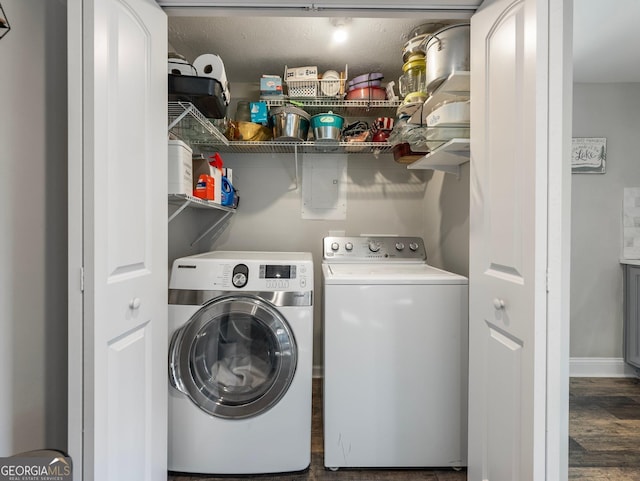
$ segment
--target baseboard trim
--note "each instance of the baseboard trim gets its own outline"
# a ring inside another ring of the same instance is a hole
[[[570,358],[570,377],[638,377],[638,372],[631,366],[625,363],[623,358]]]

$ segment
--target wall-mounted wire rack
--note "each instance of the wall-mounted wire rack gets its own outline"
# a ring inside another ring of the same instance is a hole
[[[392,146],[385,142],[342,142],[332,143],[309,141],[302,142],[273,140],[260,142],[232,141],[228,140],[219,129],[215,126],[190,103],[186,102],[169,102],[168,110],[169,122],[169,132],[191,145],[194,150],[215,150],[222,153],[316,153],[320,152],[333,153],[348,153],[361,154],[366,153],[383,154],[392,152]],[[361,108],[366,108],[364,101],[334,101],[336,105],[346,109]],[[317,107],[324,106],[324,102],[313,100],[311,104]],[[379,107],[397,108],[389,103]]]

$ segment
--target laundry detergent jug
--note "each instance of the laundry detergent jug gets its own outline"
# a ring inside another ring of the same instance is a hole
[[[233,186],[229,181],[226,176],[222,176],[221,181],[221,205],[229,207],[235,207],[236,190]]]

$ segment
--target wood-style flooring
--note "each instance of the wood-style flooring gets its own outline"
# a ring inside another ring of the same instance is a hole
[[[572,378],[570,382],[569,463],[569,480],[592,481],[610,480],[621,481],[640,481],[640,382],[634,378]]]
[[[569,479],[583,481],[640,481],[640,383],[637,379],[621,378],[572,378],[570,382]],[[466,472],[450,469],[430,470],[364,470],[342,469],[334,472],[325,469],[323,465],[322,413],[321,408],[322,393],[320,380],[314,378],[313,401],[312,447],[311,465],[305,472],[274,475],[234,476],[192,475],[169,473],[168,481],[196,481],[207,480],[244,481],[251,479],[264,481],[467,481]]]

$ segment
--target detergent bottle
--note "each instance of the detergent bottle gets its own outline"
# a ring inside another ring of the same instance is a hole
[[[193,192],[193,196],[204,200],[213,201],[214,199],[214,179],[210,175],[206,174],[201,174],[198,179],[196,186]]]
[[[222,190],[221,195],[222,199],[221,204],[228,207],[236,207],[235,200],[236,202],[236,190],[226,176],[222,176],[222,182],[221,186]]]
[[[222,177],[223,167],[224,163],[219,153],[217,151],[215,154],[209,157],[210,174],[214,181],[214,202],[218,204],[222,204]]]

